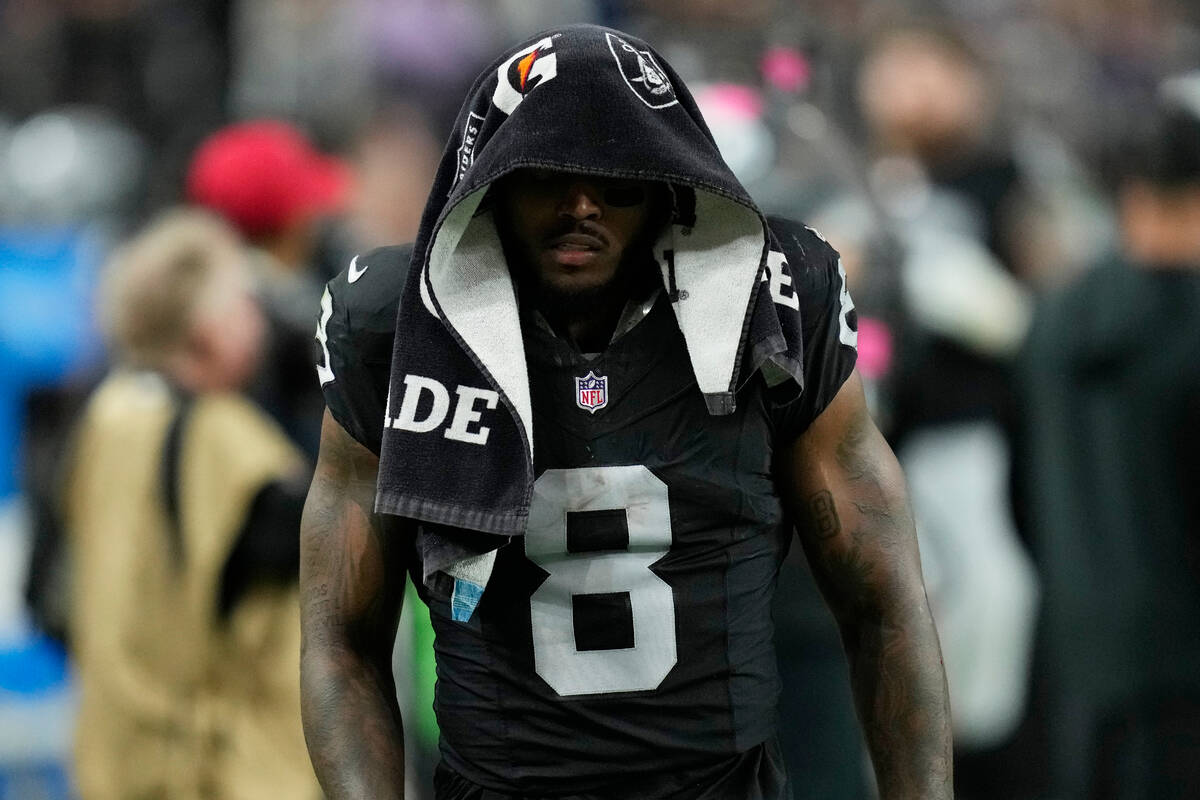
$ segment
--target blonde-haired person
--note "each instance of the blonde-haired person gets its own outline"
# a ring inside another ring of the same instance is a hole
[[[307,471],[302,457],[265,413],[238,393],[257,369],[265,327],[250,287],[244,254],[235,234],[222,222],[202,212],[175,210],[160,217],[113,255],[101,290],[101,315],[116,365],[90,400],[78,429],[64,498],[73,559],[72,648],[78,671],[81,700],[76,741],[76,772],[83,800],[127,798],[299,798],[320,796],[305,750],[299,714],[299,628],[295,581],[298,565],[298,523]]]

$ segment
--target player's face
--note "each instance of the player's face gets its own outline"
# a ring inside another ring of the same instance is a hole
[[[653,217],[655,185],[649,182],[530,169],[524,169],[505,177],[497,186],[497,219],[512,255],[519,260],[518,269],[531,270],[544,291],[567,298],[586,296],[612,285],[629,253],[643,244],[648,225]]]

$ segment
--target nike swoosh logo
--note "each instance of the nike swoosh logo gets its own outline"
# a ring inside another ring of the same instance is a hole
[[[348,270],[348,282],[352,284],[356,282],[368,269],[370,265],[365,265],[360,269],[356,269],[358,256],[356,255],[350,263]]]

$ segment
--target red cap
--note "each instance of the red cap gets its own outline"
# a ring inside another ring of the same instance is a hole
[[[187,194],[190,201],[219,213],[248,237],[278,232],[301,217],[335,211],[344,205],[349,187],[349,168],[339,160],[319,153],[301,132],[284,122],[265,120],[232,125],[217,131],[202,143],[193,156],[187,175]]]

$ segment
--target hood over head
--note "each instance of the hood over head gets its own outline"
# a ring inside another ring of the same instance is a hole
[[[432,196],[426,212],[453,207],[502,175],[522,166],[673,182],[701,189],[735,200],[757,214],[753,202],[725,164],[693,98],[676,73],[645,43],[624,33],[588,24],[539,34],[493,62],[476,80],[457,118],[455,129],[441,162],[437,183],[452,187],[444,205]]]
[[[495,60],[476,80],[460,111],[440,164],[422,219],[398,315],[377,502],[380,511],[473,530],[507,534],[523,532],[533,478],[533,426],[529,383],[515,289],[489,204],[481,202],[496,180],[518,169],[529,168],[659,182],[670,186],[671,215],[651,249],[686,345],[691,366],[711,414],[732,413],[738,387],[765,361],[774,366],[772,383],[793,379],[798,391],[803,384],[798,317],[778,319],[766,287],[771,235],[765,219],[723,160],[695,102],[675,71],[647,44],[622,32],[591,25],[577,25],[538,34]],[[430,399],[451,428],[443,432],[425,411]]]
[[[516,387],[525,381],[523,360],[489,355],[500,336],[520,347],[516,318],[490,317],[486,324],[474,326],[471,318],[499,292],[513,291],[490,212],[479,208],[488,188],[500,177],[523,167],[665,182],[674,188],[672,220],[653,250],[673,300],[677,286],[697,280],[710,288],[690,303],[674,303],[700,387],[717,413],[728,413],[737,377],[739,346],[767,242],[765,220],[725,163],[694,101],[676,73],[645,43],[624,33],[588,24],[541,33],[494,61],[473,84],[443,155],[414,250],[414,268],[422,268],[421,295],[428,309],[442,318],[491,374],[522,419],[529,420],[528,393]],[[724,305],[724,314],[704,313],[708,296]],[[729,315],[731,305],[742,313]]]

